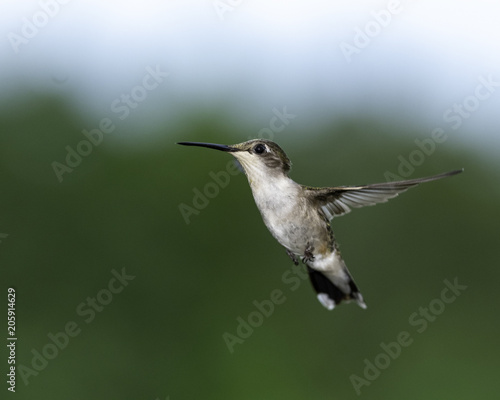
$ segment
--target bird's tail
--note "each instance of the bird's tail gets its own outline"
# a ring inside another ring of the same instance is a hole
[[[309,275],[312,285],[317,293],[317,297],[321,304],[329,310],[332,310],[337,305],[344,301],[348,302],[354,299],[360,307],[365,309],[367,307],[363,299],[362,295],[359,291],[347,268],[343,263],[341,271],[336,271],[332,272],[328,271],[319,271],[307,266]]]

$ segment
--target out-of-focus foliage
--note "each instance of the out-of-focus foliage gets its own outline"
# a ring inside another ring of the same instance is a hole
[[[371,399],[455,399],[488,398],[499,391],[497,373],[499,324],[497,316],[498,256],[499,167],[453,142],[438,147],[410,177],[426,176],[465,166],[465,174],[420,186],[383,205],[361,209],[334,221],[334,229],[347,263],[369,306],[366,311],[350,303],[330,312],[322,308],[306,280],[295,290],[281,278],[293,265],[282,248],[274,241],[262,222],[244,175],[239,173],[186,224],[179,207],[182,203],[193,208],[194,187],[202,192],[213,174],[226,169],[231,156],[214,151],[176,146],[175,141],[190,140],[230,143],[243,141],[260,127],[233,125],[217,114],[201,117],[186,112],[186,121],[192,121],[180,136],[164,125],[165,136],[153,147],[136,149],[121,142],[119,129],[108,136],[59,184],[50,163],[64,161],[67,146],[74,148],[81,141],[84,124],[57,101],[41,98],[18,113],[7,111],[0,115],[0,161],[1,203],[0,232],[8,234],[0,244],[2,295],[10,285],[17,289],[17,366],[32,368],[33,351],[40,352],[72,320],[80,330],[36,376],[29,376],[27,387],[18,371],[16,399],[172,399],[337,399],[358,398],[349,377],[354,374],[364,379],[365,358],[372,363],[382,351],[381,344],[392,342],[405,330],[413,340],[370,385],[361,387],[361,395]],[[397,136],[401,127],[360,119],[330,123],[314,140],[292,127],[274,137],[293,160],[292,178],[307,185],[347,185],[384,181],[385,171],[397,172],[400,155],[406,158],[416,147],[409,135]],[[223,339],[223,333],[237,334],[238,316],[246,320],[256,309],[254,302],[269,299],[273,290],[280,290],[286,300],[230,353]],[[424,327],[411,322],[411,316],[441,296],[445,280],[455,281],[468,287]],[[124,270],[134,279],[110,300],[104,292],[116,272]],[[97,297],[110,304],[97,304],[92,321],[88,298]],[[2,345],[2,371],[6,372],[7,349]],[[414,138],[424,134],[416,126]]]

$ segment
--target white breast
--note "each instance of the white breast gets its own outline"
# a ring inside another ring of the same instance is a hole
[[[305,243],[304,231],[305,225],[303,221],[305,217],[304,212],[304,208],[300,204],[300,186],[292,180],[288,178],[286,179],[279,179],[263,182],[259,182],[259,185],[252,184],[252,189],[255,201],[262,215],[264,221],[266,225],[275,238],[284,246],[288,249],[298,254],[302,254],[304,249]]]

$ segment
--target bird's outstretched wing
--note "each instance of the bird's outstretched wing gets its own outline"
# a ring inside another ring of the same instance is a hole
[[[346,186],[321,188],[303,187],[308,192],[310,200],[322,209],[328,219],[348,213],[351,209],[385,202],[401,193],[418,184],[435,180],[461,173],[464,169],[452,171],[429,177],[400,181],[373,184],[358,186]]]

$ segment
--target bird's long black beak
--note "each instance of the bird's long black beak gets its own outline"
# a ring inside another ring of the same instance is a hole
[[[227,145],[219,144],[208,143],[198,142],[178,142],[177,144],[181,145],[190,146],[196,146],[209,148],[227,152],[234,152],[239,151],[239,149]]]

